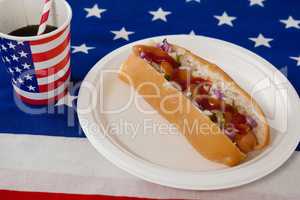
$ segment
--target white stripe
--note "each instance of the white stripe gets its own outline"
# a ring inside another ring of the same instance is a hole
[[[47,12],[46,11],[50,10],[51,4],[52,4],[52,0],[50,0],[44,5],[43,9],[43,13]]]
[[[36,53],[40,53],[48,51],[56,47],[62,43],[67,37],[69,33],[70,28],[68,27],[64,32],[64,33],[54,40],[50,41],[52,42],[45,43],[38,45],[30,45],[31,51],[33,54]]]
[[[53,58],[43,62],[38,62],[34,63],[35,70],[37,70],[49,68],[55,65],[61,61],[61,60],[65,58],[70,51],[70,44],[68,44],[67,48],[63,49],[65,50],[57,56]]]
[[[46,28],[46,22],[45,22],[41,24],[40,23],[37,35],[39,35],[43,34]]]
[[[49,18],[49,14],[48,17],[46,21],[42,24],[39,25],[38,34],[39,35],[40,35],[45,31],[47,22]],[[50,10],[51,4],[52,4],[52,0],[49,1],[45,4],[43,8],[42,15]]]
[[[48,83],[54,82],[64,76],[68,70],[70,65],[70,59],[68,62],[63,69],[62,69],[58,72],[52,75],[46,77],[40,78],[37,79],[39,85],[50,84]]]
[[[64,91],[68,86],[69,80],[69,78],[68,78],[65,83],[61,85],[55,89],[48,92],[40,93],[32,93],[24,91],[19,88],[13,84],[14,90],[19,94],[24,97],[26,97],[30,99],[36,100],[40,100],[49,99],[54,97],[58,95]]]
[[[45,22],[44,20],[44,23],[40,24],[38,31],[38,35],[39,35],[43,34],[46,29],[46,27],[49,17],[49,13],[48,16]],[[46,12],[50,11],[51,3],[52,5],[52,0],[48,1],[46,4],[45,3],[43,8],[42,17]]]
[[[287,163],[270,175],[253,183],[241,187],[224,190],[203,192],[199,191],[178,190],[153,184],[136,178],[120,170],[105,159],[91,146],[87,139],[81,138],[71,138],[43,136],[4,134],[0,134],[0,145],[1,149],[0,154],[0,189],[28,191],[61,192],[59,193],[95,194],[99,194],[146,197],[151,198],[184,199],[203,199],[216,200],[220,199],[229,200],[247,200],[259,199],[272,200],[280,200],[284,199],[295,200],[299,199],[300,193],[299,187],[300,183],[300,175],[299,171],[300,161],[300,152],[295,152]]]

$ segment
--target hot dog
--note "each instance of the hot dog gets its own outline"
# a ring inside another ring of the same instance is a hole
[[[254,99],[246,92],[227,74],[218,66],[192,53],[184,48],[171,44],[169,44],[165,39],[162,43],[149,45],[135,45],[131,54],[121,67],[119,76],[121,80],[132,85],[145,99],[149,104],[171,123],[174,124],[194,148],[207,159],[224,164],[228,166],[235,166],[242,162],[250,152],[260,150],[267,146],[269,142],[269,127],[263,111]],[[149,85],[144,87],[145,83],[149,83],[157,87],[152,89]],[[193,129],[195,123],[203,127],[199,129]],[[152,95],[157,94],[158,87],[159,95],[155,97]],[[209,128],[203,129],[204,125]]]

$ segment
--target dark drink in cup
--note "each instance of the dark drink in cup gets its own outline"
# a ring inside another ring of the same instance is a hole
[[[9,35],[22,37],[31,36],[36,36],[38,32],[39,25],[30,25],[26,26],[19,28],[18,29],[13,31],[9,33]],[[49,25],[47,25],[45,30],[43,34],[46,34],[51,32],[57,29],[57,27]]]

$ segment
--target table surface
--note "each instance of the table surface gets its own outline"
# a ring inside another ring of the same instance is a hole
[[[281,71],[291,82],[299,94],[300,90],[300,22],[300,1],[290,0],[283,1],[277,0],[176,0],[172,1],[158,0],[145,1],[135,0],[124,1],[120,0],[94,0],[90,1],[68,1],[73,9],[72,30],[72,55],[71,59],[72,73],[72,82],[75,86],[70,92],[69,101],[62,104],[48,107],[48,112],[40,114],[28,114],[16,106],[13,97],[13,92],[8,75],[3,65],[0,69],[2,76],[0,80],[0,111],[1,115],[0,126],[0,189],[29,191],[130,196],[158,198],[211,199],[240,199],[240,194],[247,199],[257,198],[272,199],[296,199],[300,194],[298,187],[300,183],[300,175],[297,170],[300,165],[300,152],[295,152],[291,159],[282,167],[270,175],[258,181],[238,188],[209,192],[177,190],[149,183],[132,176],[120,170],[99,155],[87,140],[79,125],[76,112],[76,96],[78,92],[78,86],[92,66],[105,55],[113,50],[130,42],[145,38],[159,35],[182,34],[192,34],[208,36],[228,41],[248,49],[263,57]]]

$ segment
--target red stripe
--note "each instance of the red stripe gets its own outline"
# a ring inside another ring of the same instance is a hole
[[[68,63],[70,58],[70,54],[68,53],[59,63],[51,67],[44,69],[39,70],[35,70],[36,76],[37,78],[41,78],[49,76],[58,72],[64,68]]]
[[[69,45],[70,39],[70,34],[68,34],[67,38],[60,44],[56,47],[48,51],[40,53],[34,53],[32,54],[32,58],[33,62],[41,62],[46,61],[53,58],[57,56],[61,53],[62,53],[65,48]]]
[[[47,12],[43,13],[43,14],[40,20],[40,25],[47,21],[50,11],[49,9]]]
[[[61,85],[65,83],[65,82],[68,78],[70,74],[71,70],[70,67],[69,67],[67,72],[62,77],[51,83],[42,85],[39,85],[39,92],[47,92],[55,89]]]
[[[44,99],[38,100],[28,98],[21,95],[17,93],[16,94],[22,101],[28,104],[33,105],[47,105],[56,103],[58,100],[65,96],[68,91],[68,88],[66,88],[63,92],[54,97],[48,99]],[[0,199],[2,199],[2,193],[0,189],[0,197],[1,197]],[[15,198],[18,199],[24,199],[22,198]],[[5,195],[5,192],[4,193]]]
[[[1,199],[6,200],[155,200],[153,199],[147,198],[127,197],[114,196],[102,195],[90,195],[72,194],[56,193],[36,192],[30,192],[16,191],[0,190],[0,195]]]
[[[38,45],[50,42],[56,39],[61,36],[68,27],[66,27],[66,28],[54,35],[46,38],[34,41],[30,41],[30,43],[29,41],[30,45]]]

